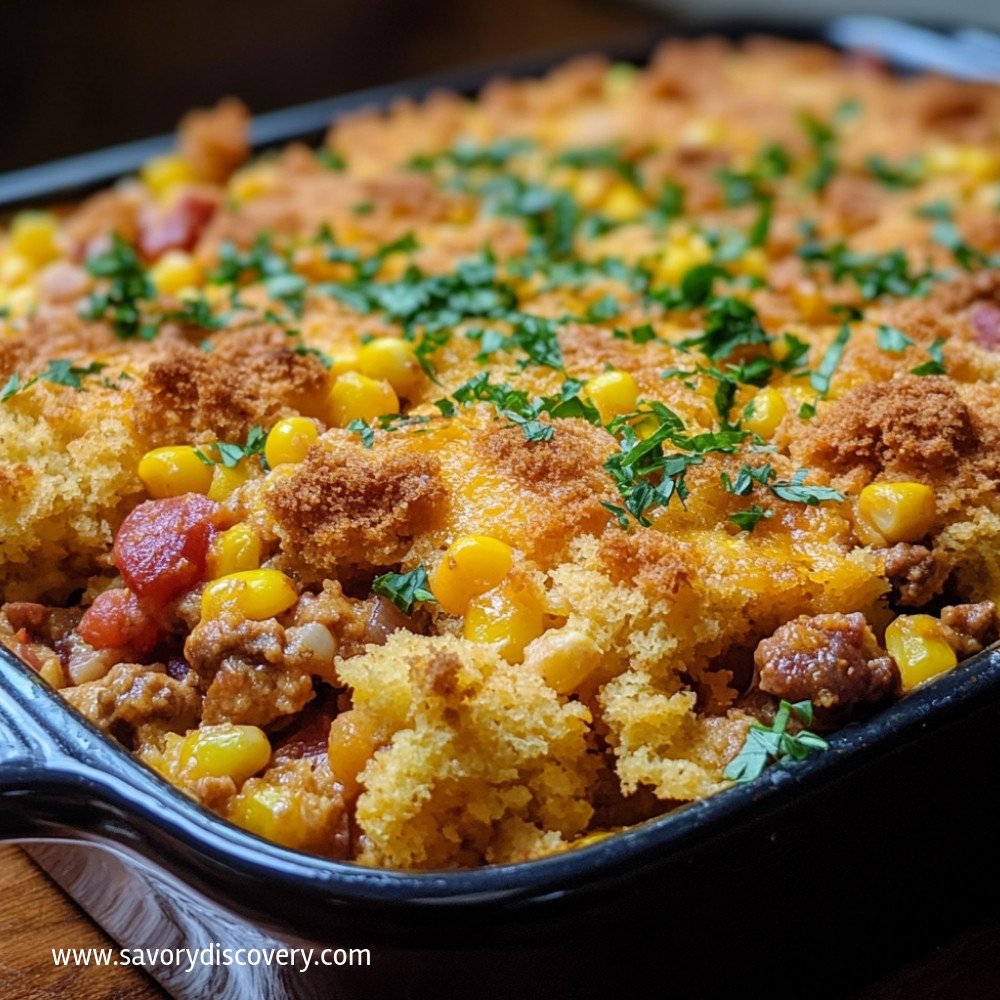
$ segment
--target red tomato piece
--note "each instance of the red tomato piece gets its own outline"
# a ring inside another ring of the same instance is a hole
[[[142,254],[149,259],[154,259],[170,249],[191,250],[208,222],[216,212],[217,201],[201,192],[191,191],[181,195],[173,205],[164,213],[153,211],[147,212],[141,220],[138,243]]]
[[[161,608],[173,599],[196,584],[203,577],[207,552],[217,528],[218,505],[199,494],[185,494],[177,497],[144,502],[134,509],[123,522],[116,536],[113,550],[115,563],[130,590],[142,601]]]
[[[159,639],[160,630],[155,619],[144,610],[135,594],[126,589],[115,589],[100,593],[83,615],[77,629],[78,634],[90,645],[96,649],[117,648],[127,647],[137,653],[145,653],[152,649]]]

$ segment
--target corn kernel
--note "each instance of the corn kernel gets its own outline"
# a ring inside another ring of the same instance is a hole
[[[30,262],[34,268],[40,268],[61,255],[56,242],[58,226],[55,216],[45,212],[25,212],[17,215],[12,221],[10,235],[10,249]]]
[[[180,748],[178,758],[179,767],[186,777],[197,779],[209,777],[230,777],[238,786],[267,765],[271,755],[271,746],[265,733],[257,726],[225,724],[204,726],[189,733],[185,738]]]
[[[499,584],[511,569],[513,558],[512,548],[501,541],[486,535],[467,535],[457,538],[449,547],[430,578],[430,589],[444,611],[458,616],[464,613],[469,601]]]
[[[32,276],[34,269],[30,260],[21,254],[5,251],[0,257],[0,287],[12,288],[21,284],[26,281]]]
[[[639,395],[639,390],[635,380],[630,373],[618,371],[609,371],[594,377],[585,384],[583,394],[597,409],[603,423],[607,424],[615,417],[635,410]]]
[[[694,267],[711,261],[712,251],[707,242],[700,234],[682,233],[673,237],[666,246],[656,270],[657,277],[667,284],[678,285],[688,271]]]
[[[620,222],[634,219],[646,210],[647,204],[641,193],[635,187],[623,180],[614,184],[605,196],[603,203],[603,213],[612,220]]]
[[[237,201],[244,202],[253,200],[269,193],[275,189],[277,184],[277,173],[273,163],[259,163],[240,169],[232,175],[228,183],[227,190],[228,194]]]
[[[186,160],[174,153],[150,159],[143,167],[140,174],[141,180],[157,198],[161,198],[171,190],[179,185],[195,180],[193,169]]]
[[[423,374],[413,344],[398,337],[378,337],[361,346],[358,352],[357,369],[362,374],[372,379],[388,382],[398,396],[412,398],[423,382]]]
[[[209,579],[216,579],[234,574],[259,568],[262,552],[261,540],[249,525],[241,523],[218,534],[214,539],[208,552],[206,568]]]
[[[465,638],[477,642],[497,644],[499,652],[511,663],[521,662],[527,644],[544,632],[543,612],[537,602],[509,587],[498,587],[475,598],[469,603],[466,613],[463,633]]]
[[[332,361],[330,369],[330,374],[334,378],[348,372],[357,372],[359,369],[359,349],[354,347],[337,348],[332,355]]]
[[[899,667],[904,690],[909,690],[930,679],[955,667],[957,663],[957,656],[946,639],[940,622],[929,614],[900,615],[887,627],[885,636],[886,648]]]
[[[202,592],[201,611],[202,619],[212,619],[227,614],[234,614],[244,618],[259,621],[274,617],[291,607],[297,601],[298,597],[294,584],[284,573],[271,569],[255,569],[226,575],[207,584]]]
[[[155,285],[158,292],[163,295],[175,295],[184,289],[196,287],[202,283],[204,275],[201,266],[189,253],[179,250],[170,250],[163,254],[150,269],[149,276]]]
[[[768,440],[774,433],[787,412],[787,405],[781,393],[773,388],[764,388],[757,392],[744,411],[743,426],[748,430]]]
[[[319,436],[318,428],[313,420],[303,417],[293,417],[283,419],[276,423],[269,433],[265,445],[265,458],[272,469],[284,464],[297,464],[304,460],[310,448]]]
[[[294,849],[300,849],[309,843],[314,834],[310,824],[302,812],[307,805],[302,796],[289,786],[256,778],[249,781],[231,803],[228,815],[229,820],[240,827],[269,841]]]
[[[858,509],[860,516],[890,543],[919,541],[931,530],[935,517],[935,495],[931,487],[918,482],[882,482],[871,484],[863,488],[859,496]]]
[[[552,629],[531,642],[525,651],[524,662],[525,667],[540,672],[545,682],[559,694],[569,694],[577,690],[599,665],[602,652],[591,637],[572,628]]]
[[[155,449],[149,452],[140,460],[137,471],[150,496],[159,499],[190,493],[207,494],[212,483],[214,467],[202,461],[197,455],[194,448],[189,446],[169,446]]]
[[[636,67],[627,63],[615,63],[608,68],[603,79],[603,91],[605,96],[612,101],[620,99],[626,96],[634,89],[639,73]]]
[[[377,416],[399,413],[399,402],[395,392],[387,382],[375,380],[355,372],[347,372],[336,379],[328,395],[328,405],[331,423],[339,427],[345,427],[354,420],[373,421]]]
[[[328,743],[328,754],[331,770],[336,781],[342,785],[348,798],[354,797],[359,790],[358,777],[377,747],[377,736],[375,723],[371,716],[362,710],[355,708],[342,713],[335,717],[330,727]]]
[[[214,467],[212,479],[207,495],[212,501],[223,502],[236,490],[245,484],[249,477],[247,466],[242,460],[236,467],[228,467],[222,464],[218,464]]]

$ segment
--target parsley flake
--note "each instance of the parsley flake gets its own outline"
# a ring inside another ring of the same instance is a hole
[[[417,602],[436,603],[436,599],[428,588],[428,575],[423,565],[419,565],[412,570],[404,573],[386,573],[375,578],[372,584],[372,593],[387,598],[404,614],[409,615]]]

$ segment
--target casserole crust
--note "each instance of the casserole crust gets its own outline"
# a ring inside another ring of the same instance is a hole
[[[644,70],[581,58],[538,80],[491,83],[475,101],[448,94],[338,121],[320,152],[296,146],[247,162],[245,110],[233,101],[183,121],[177,154],[149,163],[141,175],[64,212],[17,216],[0,244],[0,573],[5,601],[0,636],[87,716],[200,802],[254,832],[294,848],[391,867],[434,868],[522,860],[574,846],[753,777],[769,762],[824,751],[822,735],[947,670],[995,639],[1000,411],[998,402],[1000,91],[928,77],[902,81],[876,66],[815,47],[756,39],[739,48],[711,40],[665,45]]]

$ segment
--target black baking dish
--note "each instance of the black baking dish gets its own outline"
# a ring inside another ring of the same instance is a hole
[[[443,997],[732,996],[831,996],[920,950],[991,904],[999,888],[996,745],[1000,737],[1000,650],[988,650],[867,721],[847,727],[831,738],[831,750],[800,764],[771,767],[762,777],[585,848],[532,862],[467,871],[412,873],[370,869],[289,851],[245,833],[194,804],[76,714],[26,666],[0,646],[0,838],[25,842],[30,855],[125,948],[308,947],[370,950],[370,966],[315,966],[307,973],[276,966],[155,967],[148,970],[175,996],[183,998]],[[0,209],[28,200],[66,198],[134,169],[167,140],[152,141],[0,178]],[[258,119],[255,137],[262,144],[314,136],[330,116],[401,95],[420,97],[439,85],[470,92],[499,70],[523,73],[543,68],[536,62],[381,89]],[[19,996],[24,983],[6,984],[0,966],[0,996]]]

